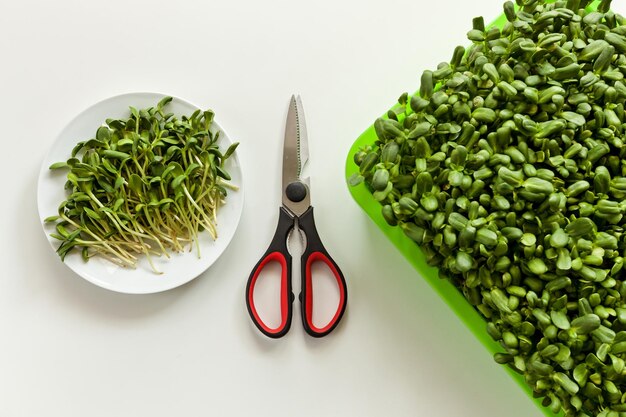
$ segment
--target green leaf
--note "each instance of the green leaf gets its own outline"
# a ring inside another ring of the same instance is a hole
[[[355,173],[351,175],[351,176],[348,180],[348,184],[351,186],[356,186],[360,184],[364,181],[364,177],[361,175],[357,173]]]
[[[534,258],[528,262],[527,265],[529,269],[533,274],[538,275],[542,275],[546,273],[548,269],[543,260],[544,259],[538,258]]]
[[[565,248],[558,248],[557,251],[558,253],[558,257],[556,265],[559,270],[565,271],[570,270],[572,267],[572,260],[569,251]]]
[[[175,190],[180,188],[183,182],[184,182],[186,178],[187,177],[183,174],[174,178],[171,183],[171,187]]]
[[[124,160],[130,158],[130,156],[128,153],[110,150],[106,149],[107,150],[102,151],[102,153],[105,157],[113,159]]]
[[[165,106],[173,100],[174,99],[170,96],[167,96],[163,98],[158,102],[157,107],[158,110],[162,110]]]
[[[574,112],[568,111],[566,111],[560,114],[567,122],[574,124],[577,127],[581,127],[585,125],[586,121],[585,117],[582,115]]]
[[[67,238],[70,234],[70,233],[64,226],[68,223],[64,222],[56,225],[55,230],[56,228],[57,233],[65,238]]]
[[[167,179],[170,175],[174,177],[185,174],[184,173],[184,172],[181,166],[181,165],[176,162],[170,162],[167,167],[160,176],[164,179]]]
[[[600,318],[594,314],[586,314],[575,319],[571,322],[571,326],[577,333],[582,334],[587,334],[599,328],[601,324]]]
[[[54,170],[63,168],[67,168],[69,167],[67,163],[68,162],[57,162],[50,165],[49,169]]]
[[[108,126],[101,126],[97,129],[96,134],[96,139],[101,142],[108,142],[110,139],[110,131]]]
[[[466,272],[468,271],[472,268],[473,262],[472,256],[465,252],[460,251],[457,253],[456,260],[456,268],[461,272]]]
[[[120,149],[124,147],[130,147],[132,146],[134,142],[132,139],[128,138],[123,138],[117,142],[117,149]]]
[[[111,129],[115,131],[116,130],[123,130],[125,126],[125,121],[116,119],[112,119],[108,118],[110,119],[106,119],[106,123],[109,127]]]
[[[174,203],[174,200],[170,198],[164,198],[159,201],[159,205],[163,206],[164,205]]]
[[[432,126],[429,122],[425,121],[415,125],[415,127],[411,130],[407,136],[410,139],[412,139],[420,137],[425,135],[431,130]]]
[[[579,386],[573,381],[565,374],[560,372],[556,372],[553,376],[553,379],[566,391],[571,395],[575,395],[579,390]]]
[[[565,311],[561,310],[554,310],[550,312],[551,319],[555,326],[560,329],[565,330],[569,329],[570,327],[570,323]]]
[[[192,163],[186,169],[184,174],[187,176],[189,176],[200,167],[200,165],[196,163]]]
[[[534,234],[530,233],[524,233],[520,239],[520,243],[525,246],[531,246],[535,245],[536,241],[536,237]]]
[[[175,156],[174,155],[179,153],[181,152],[181,148],[175,145],[168,147],[165,156],[166,159],[173,159],[171,158]]]
[[[181,140],[174,136],[165,136],[161,138],[161,141],[169,145],[176,145],[181,144]]]
[[[73,157],[74,157],[78,154],[85,144],[84,140],[76,144],[72,150],[71,155]]]
[[[227,150],[224,154],[222,158],[222,160],[225,160],[229,158],[235,151],[239,145],[239,142],[234,142],[236,143],[231,144]]]
[[[228,181],[231,180],[231,177],[229,173],[224,169],[218,165],[219,166],[216,166],[217,171],[217,175],[222,178]]]
[[[104,177],[100,177],[97,181],[98,184],[106,193],[113,194],[115,191],[113,187],[108,180]]]
[[[549,239],[550,245],[554,248],[562,248],[566,247],[569,241],[569,236],[563,229],[559,228],[550,236],[550,241]]]
[[[122,199],[121,197],[117,199],[116,200],[113,206],[113,211],[118,211],[124,202],[125,201],[123,197]]]
[[[57,250],[57,253],[63,262],[67,255],[76,245],[76,243],[72,242],[67,242],[69,243],[64,242]]]
[[[143,192],[143,183],[142,179],[138,175],[133,173],[130,177],[129,180],[129,185],[130,189],[136,193],[137,195],[141,195]]]
[[[569,236],[575,238],[583,236],[593,231],[596,227],[595,223],[591,219],[584,217],[575,220],[568,224],[565,228],[565,232],[569,234]]]
[[[114,190],[118,190],[124,185],[125,181],[123,177],[119,176],[118,176],[115,181],[114,186]]]
[[[91,218],[95,220],[101,220],[102,218],[97,212],[93,210],[88,207],[84,207],[83,209],[87,215]]]

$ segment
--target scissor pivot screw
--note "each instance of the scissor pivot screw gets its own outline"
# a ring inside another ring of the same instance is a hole
[[[291,201],[296,203],[302,201],[306,197],[307,193],[307,188],[302,182],[296,181],[288,184],[285,191],[287,198]]]

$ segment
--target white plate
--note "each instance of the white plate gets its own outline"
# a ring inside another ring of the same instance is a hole
[[[229,191],[227,202],[218,210],[217,223],[218,238],[214,241],[207,232],[200,233],[201,256],[199,259],[195,250],[173,255],[168,259],[164,257],[154,257],[153,261],[162,274],[156,274],[150,267],[145,257],[141,257],[136,269],[120,267],[100,257],[93,257],[87,262],[83,261],[78,250],[74,250],[65,259],[65,264],[76,273],[85,279],[101,287],[117,292],[137,294],[153,293],[168,290],[189,282],[210,267],[225,250],[233,237],[241,217],[244,197],[241,169],[236,151],[226,162],[225,166],[232,178],[231,182],[239,187],[239,191]],[[67,197],[64,188],[67,172],[63,170],[52,171],[48,169],[52,163],[67,160],[74,146],[80,141],[94,137],[97,128],[108,118],[120,118],[129,116],[129,106],[140,108],[155,106],[165,95],[156,93],[130,93],[109,98],[90,107],[81,113],[62,130],[42,164],[38,182],[38,207],[40,219],[47,238],[55,251],[60,242],[48,236],[54,229],[54,224],[44,224],[43,219],[57,213],[58,206]],[[192,114],[198,107],[178,98],[174,98],[168,105],[167,109],[178,117]],[[213,122],[212,131],[220,130],[219,145],[224,151],[232,142],[216,122]]]

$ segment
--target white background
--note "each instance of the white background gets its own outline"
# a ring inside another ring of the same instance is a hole
[[[474,16],[482,14],[488,23],[501,12],[501,0],[391,1],[160,1],[0,1],[0,108],[3,180],[0,225],[0,416],[108,416],[390,416],[539,417],[541,413],[351,199],[344,180],[345,160],[353,140],[404,92],[417,90],[420,72],[450,58],[454,46],[469,43],[464,39]],[[135,91],[165,92],[215,110],[217,119],[233,139],[241,142],[239,153],[245,176],[246,202],[241,224],[231,246],[213,267],[188,285],[163,293],[141,297],[108,292],[79,278],[61,263],[45,239],[36,210],[36,181],[41,161],[59,131],[80,111],[105,97]],[[308,123],[313,198],[320,235],[349,281],[349,306],[342,323],[331,336],[318,340],[306,336],[296,314],[290,333],[280,341],[266,339],[251,325],[242,297],[249,272],[274,233],[280,196],[280,151],[288,99],[294,92],[302,95]]]

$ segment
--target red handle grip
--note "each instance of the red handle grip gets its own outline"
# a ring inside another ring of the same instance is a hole
[[[253,270],[248,281],[246,292],[246,303],[252,320],[259,330],[268,336],[274,338],[282,337],[289,329],[291,320],[292,310],[292,298],[290,274],[290,262],[283,253],[276,251],[269,253],[262,258]],[[261,318],[257,310],[254,299],[254,290],[259,276],[264,267],[271,262],[278,262],[281,266],[281,287],[280,294],[281,322],[278,327],[272,328],[265,323]]]
[[[306,260],[303,292],[303,307],[305,326],[306,331],[313,336],[317,337],[321,337],[331,332],[338,323],[342,316],[345,310],[347,297],[347,292],[345,280],[341,272],[333,260],[323,252],[315,251],[310,254]],[[336,279],[339,291],[339,301],[336,312],[330,321],[322,327],[317,327],[313,322],[313,296],[312,265],[316,262],[324,262],[329,268]]]
[[[294,297],[292,292],[291,279],[291,268],[292,258],[288,251],[287,244],[286,244],[289,233],[294,227],[294,219],[282,206],[279,211],[279,218],[277,228],[271,243],[264,255],[255,266],[250,274],[246,288],[246,303],[248,311],[253,322],[262,333],[271,338],[278,338],[284,336],[290,328],[292,316],[292,305]],[[281,289],[280,293],[281,315],[281,324],[276,328],[272,328],[265,324],[259,315],[254,302],[254,289],[260,273],[267,264],[274,261],[280,263],[281,267]]]
[[[246,290],[246,304],[252,320],[259,330],[269,337],[276,338],[284,336],[287,332],[291,323],[291,315],[293,296],[291,292],[291,280],[289,276],[289,263],[285,255],[279,252],[271,252],[262,258],[252,271]],[[261,271],[271,262],[279,262],[281,267],[280,286],[280,314],[281,320],[279,325],[275,328],[268,326],[261,318],[254,302],[254,290]]]
[[[337,325],[343,316],[347,303],[347,287],[343,274],[322,243],[316,229],[313,213],[313,207],[310,207],[303,215],[299,217],[298,224],[306,236],[307,245],[302,256],[301,274],[302,292],[299,297],[302,303],[302,316],[303,324],[307,333],[314,337],[322,337],[330,333]],[[339,291],[339,303],[336,311],[331,321],[322,327],[315,326],[313,322],[313,291],[311,266],[316,262],[320,261],[325,263],[331,270],[337,282]]]

